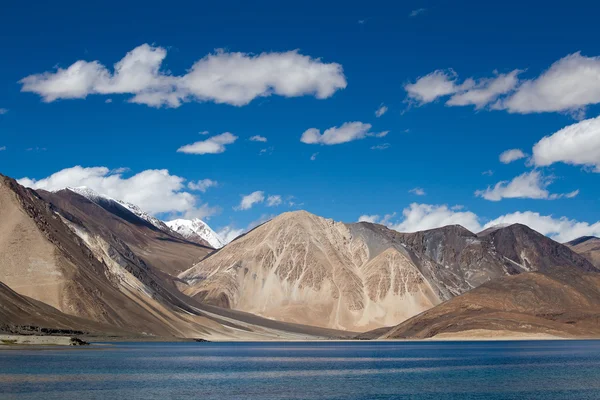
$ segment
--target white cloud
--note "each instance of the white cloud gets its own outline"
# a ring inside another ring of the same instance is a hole
[[[183,146],[176,151],[189,154],[214,154],[223,153],[226,149],[226,145],[234,143],[238,138],[238,137],[228,132],[226,132],[219,135],[213,136],[208,139]]]
[[[379,222],[379,215],[361,215],[358,220],[360,222],[362,222],[377,223],[378,220]]]
[[[206,192],[208,188],[217,186],[219,182],[209,179],[202,179],[204,180],[199,180],[196,182],[190,181],[187,186],[191,190],[199,191],[204,193],[205,192]]]
[[[375,112],[376,117],[378,118],[385,114],[388,110],[388,107],[386,106],[382,103],[378,109]]]
[[[240,210],[247,210],[253,207],[253,205],[264,202],[265,198],[265,195],[263,191],[256,191],[248,195],[243,195],[240,204],[233,209]]]
[[[242,228],[237,228],[236,229],[234,225],[228,225],[218,230],[217,233],[224,241],[227,245],[229,243],[242,234],[246,232],[246,229]]]
[[[445,71],[443,70],[437,70],[427,75],[419,78],[413,83],[409,83],[404,86],[409,98],[414,100],[421,104],[425,104],[435,101],[437,98],[453,94],[459,91],[468,89],[474,85],[474,81],[467,81],[460,85],[456,85],[457,74],[452,70]]]
[[[543,138],[534,145],[532,159],[533,163],[538,166],[547,166],[557,162],[561,162],[574,165],[581,165],[594,167],[596,172],[600,172],[600,116],[596,118],[585,120],[566,127],[551,135]]]
[[[516,92],[501,102],[497,107],[516,113],[554,112],[569,111],[580,109],[588,105],[600,103],[600,57],[587,57],[578,52],[561,59],[552,64],[550,68],[534,79],[525,81],[519,86]]]
[[[156,107],[177,107],[187,101],[209,101],[240,106],[246,105],[255,98],[276,95],[287,97],[312,95],[320,99],[328,98],[347,85],[342,66],[336,63],[325,63],[318,59],[300,54],[296,51],[253,54],[217,50],[195,62],[186,74],[178,76],[160,69],[168,50],[144,44],[128,52],[123,59],[116,63],[112,72],[98,61],[76,61],[71,66],[28,76],[19,81],[22,85],[21,91],[37,93],[46,103],[61,99],[85,98],[92,94],[127,94],[134,95],[128,101]]]
[[[480,80],[471,88],[465,91],[453,95],[445,104],[449,106],[461,106],[474,105],[476,109],[480,109],[494,101],[501,95],[508,93],[514,89],[518,83],[518,74],[523,71],[515,70],[507,74],[499,74],[493,78],[485,78]]]
[[[486,190],[479,190],[475,192],[475,195],[491,201],[499,201],[504,198],[518,198],[541,199],[555,200],[563,197],[570,198],[574,197],[580,192],[577,190],[564,194],[550,194],[546,188],[552,183],[552,178],[545,177],[538,171],[535,170],[528,173],[524,173],[514,178],[510,181],[499,181],[493,188],[488,186]]]
[[[469,78],[458,84],[457,74],[452,70],[437,70],[427,75],[419,78],[416,82],[407,84],[404,87],[408,95],[408,98],[415,101],[420,104],[424,104],[432,102],[441,97],[452,95],[446,103],[449,106],[459,106],[474,105],[476,109],[480,109],[496,99],[501,95],[510,92],[518,83],[518,75],[521,71],[515,70],[507,74],[498,74],[491,78],[484,78],[477,80],[473,78]]]
[[[511,224],[518,223],[523,224],[559,242],[566,242],[582,236],[600,236],[600,221],[592,224],[563,217],[556,218],[551,215],[542,215],[536,212],[529,211],[509,213],[483,224],[482,218],[471,212],[459,210],[463,207],[453,207],[449,208],[445,205],[431,205],[414,203],[404,209],[402,215],[402,220],[397,222],[391,222],[396,213],[389,214],[382,218],[377,215],[362,215],[358,220],[375,223],[379,223],[401,232],[412,232],[440,227],[455,224],[459,224],[473,232],[478,232],[499,224]]]
[[[411,13],[409,15],[409,17],[415,17],[423,13],[428,9],[425,8],[421,8],[411,11]]]
[[[311,161],[315,161],[319,153],[317,152],[315,153],[313,153],[310,158]]]
[[[416,82],[404,85],[409,99],[421,104],[429,103],[441,97],[453,95],[445,104],[449,106],[459,106],[474,105],[477,110],[487,106],[492,109],[503,110],[513,113],[565,112],[577,119],[584,119],[586,106],[600,103],[600,57],[587,57],[578,52],[569,55],[553,63],[550,68],[535,78],[527,80],[520,80],[519,76],[524,70],[517,69],[505,74],[497,74],[493,77],[480,79],[470,78],[459,84],[454,70],[437,70],[416,80]]]
[[[269,195],[267,198],[267,206],[270,207],[281,205],[283,201],[281,195]]]
[[[370,136],[379,137],[383,137],[387,135],[388,131],[377,133],[370,132],[371,124],[359,122],[347,122],[339,127],[333,127],[326,130],[321,134],[319,129],[313,128],[306,130],[302,135],[300,140],[302,143],[309,144],[334,145],[362,139]]]
[[[267,138],[259,135],[256,135],[249,138],[250,141],[261,142],[267,142]]]
[[[113,198],[135,204],[144,210],[154,215],[162,213],[177,213],[188,216],[205,217],[218,213],[218,208],[199,203],[199,199],[190,193],[185,191],[184,178],[169,174],[167,169],[155,170],[146,170],[127,178],[123,176],[122,170],[115,172],[106,167],[94,167],[86,168],[79,166],[74,166],[57,172],[45,178],[37,180],[28,178],[24,178],[17,180],[21,185],[33,188],[54,191],[69,187],[87,186],[97,192]]]
[[[382,218],[378,215],[362,215],[359,220],[385,225],[392,229],[402,232],[412,232],[436,228],[448,225],[459,224],[470,230],[477,232],[481,227],[476,214],[468,211],[462,211],[455,207],[450,208],[446,205],[433,205],[413,203],[402,211],[402,220],[394,222],[392,220],[396,217],[396,213],[387,214]]]
[[[507,164],[520,159],[525,158],[527,157],[525,153],[520,149],[509,149],[511,150],[507,150],[500,154],[499,159],[502,163]]]
[[[483,175],[487,176],[491,176],[495,173],[494,172],[493,170],[485,170],[487,171],[483,171],[482,174]]]
[[[8,113],[9,110],[5,108],[0,108],[0,115],[4,115],[4,114]]]
[[[110,98],[109,98],[105,100],[105,103],[108,104],[112,103],[114,101]]]
[[[382,143],[384,144],[375,145],[371,147],[371,150],[384,150],[388,149],[391,145],[388,143]]]
[[[554,218],[552,215],[544,216],[536,212],[528,211],[523,212],[517,212],[501,216],[486,224],[483,228],[487,228],[499,224],[509,224],[518,223],[526,225],[533,229],[558,241],[563,243],[577,238],[583,236],[600,236],[600,221],[592,224],[578,221],[566,217]]]
[[[409,193],[411,193],[420,196],[424,196],[426,194],[423,188],[417,187],[410,190],[409,189]]]

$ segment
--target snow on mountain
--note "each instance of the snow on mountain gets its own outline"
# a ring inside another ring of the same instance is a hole
[[[159,229],[163,231],[167,231],[167,232],[171,230],[164,222],[152,216],[146,212],[142,210],[137,206],[131,203],[126,202],[117,200],[117,202],[142,219],[150,223]]]
[[[190,241],[196,241],[199,239],[203,240],[209,243],[212,248],[221,248],[226,244],[224,240],[203,221],[199,219],[185,220],[187,219],[177,219],[175,220],[165,222],[168,227]]]
[[[161,231],[170,232],[171,230],[165,223],[147,213],[134,204],[111,198],[111,197],[101,194],[85,186],[80,187],[67,187],[67,189],[81,195],[91,201],[97,204],[102,200],[115,202],[128,210],[140,218],[150,223]]]

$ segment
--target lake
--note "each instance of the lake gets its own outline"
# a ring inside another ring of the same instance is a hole
[[[514,341],[509,342],[314,342],[292,343],[120,343],[94,348],[53,348],[28,350],[18,349],[0,351],[0,399],[128,399],[286,399],[400,399],[600,399],[600,341]]]

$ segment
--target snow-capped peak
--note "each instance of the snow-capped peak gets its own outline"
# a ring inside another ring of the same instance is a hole
[[[171,229],[163,222],[144,211],[134,204],[123,201],[101,194],[86,186],[82,186],[80,187],[67,187],[67,189],[80,195],[97,204],[101,201],[112,201],[117,203],[140,218],[148,222],[162,231],[169,232]]]
[[[221,248],[227,243],[203,221],[197,218],[192,220],[180,219],[165,222],[168,227],[181,235],[185,238],[192,241],[199,238],[207,242],[212,248]]]

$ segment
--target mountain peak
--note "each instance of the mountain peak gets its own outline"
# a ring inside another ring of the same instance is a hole
[[[202,220],[198,218],[194,218],[190,220],[186,219],[177,219],[165,222],[166,225],[172,230],[176,232],[188,240],[202,244],[208,243],[212,247],[217,249],[223,247],[226,243],[211,227]]]

